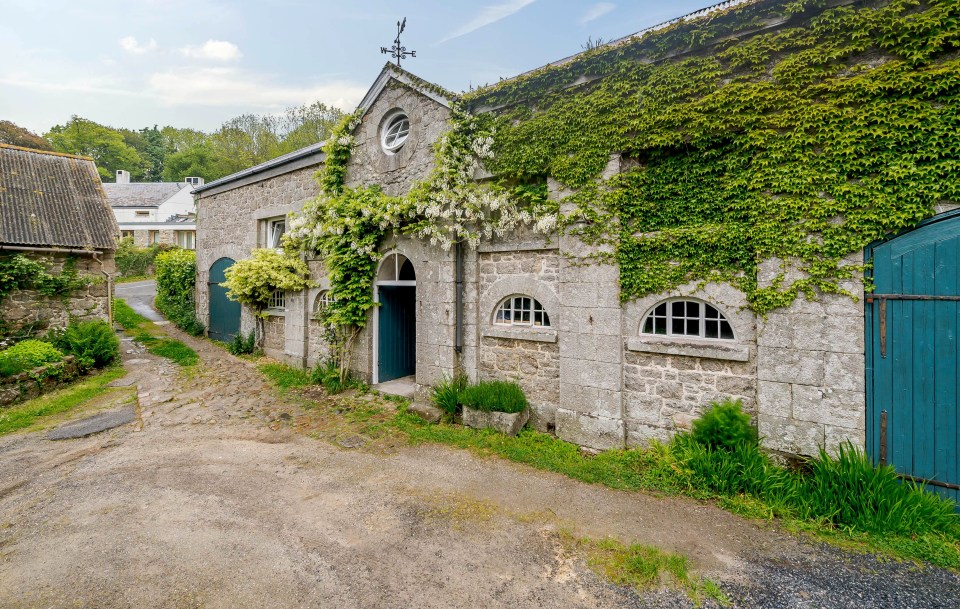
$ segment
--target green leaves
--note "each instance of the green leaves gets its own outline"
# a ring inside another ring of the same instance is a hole
[[[228,288],[228,297],[243,304],[247,304],[259,312],[266,308],[272,294],[277,290],[288,291],[300,291],[312,285],[309,279],[309,269],[304,261],[272,249],[254,249],[251,258],[238,261],[225,271],[226,280],[222,285]]]

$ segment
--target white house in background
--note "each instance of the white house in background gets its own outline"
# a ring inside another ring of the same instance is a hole
[[[141,247],[158,243],[176,245],[186,249],[196,249],[196,207],[193,196],[193,189],[205,183],[202,177],[188,177],[182,182],[130,183],[129,171],[117,170],[115,183],[104,183],[103,187],[120,228],[121,238],[132,237],[136,245]]]

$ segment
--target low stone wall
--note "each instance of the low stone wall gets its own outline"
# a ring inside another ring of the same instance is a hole
[[[0,317],[7,326],[7,331],[11,333],[35,323],[38,330],[55,327],[66,327],[71,319],[79,321],[92,320],[107,320],[109,308],[108,285],[102,271],[112,274],[116,271],[112,252],[101,257],[103,267],[89,256],[77,256],[73,258],[76,269],[80,276],[88,277],[91,281],[91,286],[60,296],[45,296],[33,290],[18,291],[7,296],[0,304]],[[61,273],[69,257],[63,254],[39,257],[32,253],[23,253],[29,257],[45,261],[49,273],[56,274]]]
[[[82,371],[74,356],[67,356],[64,360],[43,366],[0,380],[0,408],[8,407],[24,401],[38,397],[68,384],[81,375]]]

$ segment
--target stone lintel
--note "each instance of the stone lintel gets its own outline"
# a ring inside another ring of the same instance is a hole
[[[628,350],[638,352],[685,356],[744,362],[749,361],[749,347],[744,345],[727,345],[704,341],[658,339],[637,336],[628,338],[627,345]]]
[[[488,327],[481,330],[481,336],[486,337],[530,341],[535,342],[556,343],[558,339],[558,334],[556,330],[497,327]]]

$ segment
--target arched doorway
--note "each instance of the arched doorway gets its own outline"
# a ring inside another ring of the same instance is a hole
[[[225,271],[236,262],[229,258],[220,258],[210,268],[208,279],[209,303],[209,325],[208,336],[213,339],[226,342],[231,341],[240,331],[241,304],[231,300],[227,296],[227,289],[219,285],[226,280]]]
[[[867,449],[875,461],[893,465],[902,476],[926,482],[927,488],[954,500],[960,500],[960,455],[957,450],[960,433],[960,384],[960,336],[960,212],[951,212],[925,222],[915,229],[866,249],[866,260],[873,263],[874,292],[866,295]]]
[[[374,383],[382,383],[414,375],[416,370],[416,275],[412,263],[403,255],[394,253],[387,256],[382,262],[378,271],[375,286],[375,296],[378,301],[376,326],[377,332]]]

